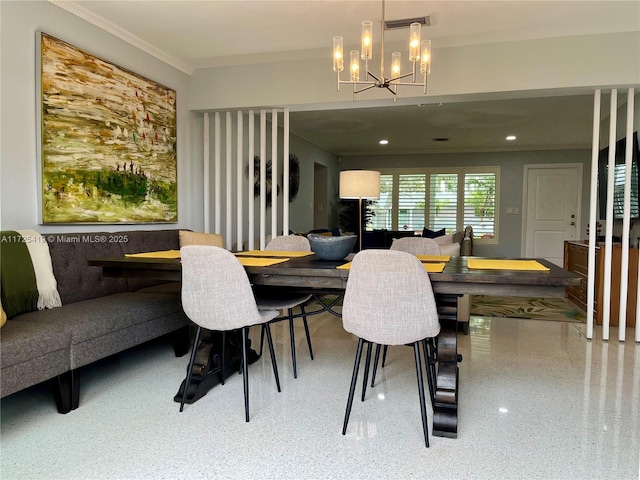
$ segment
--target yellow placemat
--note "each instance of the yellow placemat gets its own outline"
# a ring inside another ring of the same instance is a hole
[[[415,255],[420,261],[425,262],[448,262],[450,259],[450,255]]]
[[[243,266],[269,266],[285,262],[289,260],[289,258],[270,258],[248,257],[238,257],[238,259]]]
[[[479,259],[469,258],[467,264],[469,269],[483,269],[506,270],[516,270],[539,271],[549,271],[550,269],[535,260],[505,260],[483,259]]]
[[[440,273],[444,270],[445,266],[445,263],[423,263],[423,265],[426,271],[430,273]]]
[[[169,250],[167,251],[162,251],[146,252],[130,254],[125,254],[126,257],[133,257],[150,258],[173,259],[180,259],[180,250]]]
[[[439,273],[443,271],[445,267],[445,263],[423,263],[425,270],[430,273]],[[336,267],[336,268],[349,270],[351,268],[352,262],[349,262],[342,265]]]
[[[283,257],[294,258],[308,256],[313,255],[313,252],[282,251],[253,250],[249,251],[243,251],[234,253],[237,256],[242,256],[265,257]]]

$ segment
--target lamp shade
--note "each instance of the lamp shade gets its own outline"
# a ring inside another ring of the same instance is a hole
[[[376,171],[362,170],[349,170],[340,172],[340,179],[339,192],[340,198],[347,199],[377,199],[380,195],[380,172]]]

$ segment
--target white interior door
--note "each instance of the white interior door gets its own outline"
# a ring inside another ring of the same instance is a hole
[[[563,266],[564,240],[577,240],[580,230],[580,216],[582,173],[582,164],[563,165],[537,165],[525,166],[525,217],[523,221],[525,232],[524,256],[530,258],[543,258],[559,266]]]

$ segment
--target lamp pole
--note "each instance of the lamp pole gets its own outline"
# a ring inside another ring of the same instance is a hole
[[[359,250],[357,251],[362,251],[362,242],[363,233],[362,212],[362,197],[359,197]]]

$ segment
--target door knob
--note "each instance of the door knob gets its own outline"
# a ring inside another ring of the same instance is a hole
[[[570,225],[573,226],[575,225],[575,222],[571,222]]]

